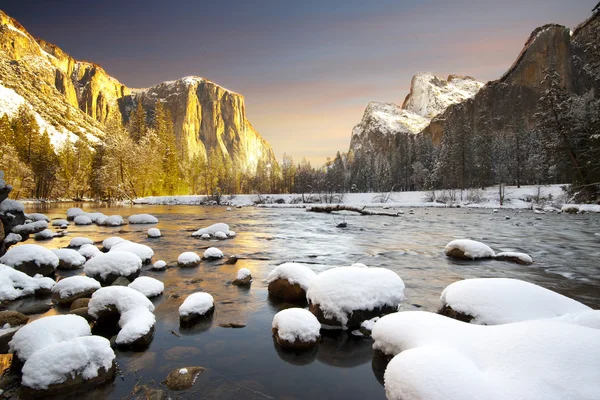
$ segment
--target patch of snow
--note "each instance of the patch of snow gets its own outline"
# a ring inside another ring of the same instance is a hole
[[[55,234],[55,232],[49,229],[45,229],[45,230],[38,232],[34,234],[34,240],[46,240],[54,238]]]
[[[222,251],[215,247],[211,247],[207,249],[206,249],[203,255],[203,257],[207,259],[216,258],[223,258],[224,256],[222,252]]]
[[[52,221],[51,225],[54,226],[62,227],[63,226],[68,226],[69,224],[69,222],[68,221],[63,219],[58,219],[60,220],[56,220]]]
[[[56,282],[50,278],[44,277],[33,277],[33,278],[22,272],[3,264],[0,264],[0,301],[7,300],[14,300],[21,297],[32,295],[38,290],[43,289],[50,290]]]
[[[80,293],[93,289],[97,290],[101,287],[100,283],[94,279],[84,276],[73,276],[64,278],[57,282],[52,289],[52,293],[56,293],[62,298],[66,298],[74,295]]]
[[[312,279],[317,275],[308,265],[297,263],[284,263],[274,268],[267,276],[267,283],[270,283],[278,279],[283,279],[287,281],[291,284],[298,284],[302,289],[307,290]]]
[[[12,245],[20,242],[23,240],[22,236],[18,234],[12,232],[5,236],[4,243]]]
[[[237,271],[237,275],[236,279],[238,280],[242,280],[248,277],[249,276],[251,276],[251,273],[249,269],[247,268],[242,268]]]
[[[188,370],[185,368],[183,368],[179,370],[179,374],[182,375],[184,375],[188,373]]]
[[[83,256],[87,259],[90,259],[100,254],[102,252],[93,244],[85,244],[79,248],[78,253]]]
[[[214,235],[215,238],[221,240],[227,239],[228,237],[226,233],[221,231],[216,231]]]
[[[34,221],[39,221],[44,220],[42,221],[50,222],[50,220],[46,215],[39,213],[32,213],[30,214],[26,214],[25,217],[30,220],[36,222]]]
[[[373,327],[375,324],[380,318],[381,317],[374,317],[374,318],[367,320],[366,320],[361,323],[361,327],[369,331],[372,331]]]
[[[136,255],[144,262],[148,262],[154,256],[154,252],[149,246],[133,242],[127,241],[123,241],[112,246],[109,252],[127,252],[132,253]]]
[[[107,250],[109,250],[114,246],[120,243],[122,243],[126,241],[128,241],[120,237],[110,237],[102,241],[102,243],[103,247]]]
[[[0,257],[0,263],[13,267],[15,267],[26,262],[35,262],[35,264],[39,266],[44,265],[50,265],[55,268],[58,266],[59,260],[57,256],[49,250],[41,246],[30,244],[25,244],[14,247],[11,247],[4,256]]]
[[[178,257],[178,263],[181,264],[186,264],[199,263],[201,259],[199,255],[194,252],[183,252],[185,253],[181,253]]]
[[[127,286],[141,293],[147,297],[154,297],[160,295],[164,290],[164,286],[163,282],[151,277],[137,277],[133,282]]]
[[[218,232],[227,232],[230,230],[228,225],[224,223],[217,223],[208,227],[200,229],[193,233],[192,234],[193,237],[200,236],[207,234],[213,236]]]
[[[155,217],[149,214],[138,214],[134,215],[131,215],[128,219],[129,223],[132,224],[153,224],[158,223],[158,219]]]
[[[42,221],[31,222],[20,225],[13,227],[12,232],[21,235],[26,235],[33,234],[48,228],[48,223],[42,220]],[[2,204],[7,201],[5,200]]]
[[[167,263],[163,260],[158,260],[153,264],[153,268],[156,269],[164,269],[167,265]]]
[[[309,311],[301,308],[288,308],[277,313],[274,317],[272,323],[272,328],[277,329],[277,335],[282,339],[288,342],[293,343],[297,340],[307,343],[314,342],[320,337],[320,333],[321,325],[317,318]]]
[[[191,314],[195,314],[202,315],[214,307],[214,300],[213,296],[208,293],[202,292],[198,292],[192,294],[187,297],[179,308],[179,312],[180,316],[187,316]]]
[[[50,250],[58,257],[59,261],[62,261],[71,266],[75,268],[80,267],[86,262],[86,258],[77,251],[72,249],[64,248],[66,249],[56,249]]]
[[[150,238],[157,238],[162,236],[160,230],[157,228],[149,228],[147,232],[147,236]]]
[[[533,263],[533,259],[528,254],[519,252],[498,252],[500,253],[496,253],[495,257],[505,257],[516,258],[520,260],[525,263],[529,264]]]
[[[68,219],[73,219],[78,216],[80,215],[84,215],[85,213],[86,212],[79,208],[69,208],[66,213]]]
[[[95,243],[91,239],[84,237],[75,237],[70,240],[69,247],[80,247],[87,244],[91,244]]]
[[[91,225],[93,222],[91,218],[86,215],[79,215],[74,218],[74,224],[77,225]]]
[[[104,279],[112,273],[121,276],[127,276],[132,274],[141,269],[142,261],[138,256],[130,252],[113,251],[100,254],[86,262],[84,266],[84,271],[86,275],[99,276]]]
[[[452,241],[445,246],[445,252],[446,254],[450,253],[453,249],[458,249],[462,251],[466,257],[473,259],[482,258],[487,258],[494,257],[495,255],[494,251],[488,246],[480,242],[468,239],[458,239]]]
[[[98,225],[105,226],[121,226],[125,224],[124,220],[123,219],[120,215],[114,215],[112,216],[108,216],[104,218],[101,218],[97,220]]]
[[[23,212],[24,210],[24,206],[21,202],[10,199],[5,199],[4,201],[0,202],[0,213],[6,214],[7,213],[14,213]]]

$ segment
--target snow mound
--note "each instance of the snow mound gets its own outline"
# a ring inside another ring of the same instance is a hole
[[[442,306],[450,306],[453,310],[473,317],[472,324],[494,325],[535,319],[550,318],[566,314],[591,310],[588,306],[560,294],[531,283],[516,279],[502,278],[482,278],[478,279],[469,279],[456,282],[448,286],[442,293],[440,299]]]
[[[204,259],[212,259],[223,258],[224,256],[222,252],[222,251],[215,247],[211,247],[207,249],[206,249],[203,255]]]
[[[24,273],[3,264],[0,264],[0,301],[9,300],[14,300],[21,297],[32,295],[40,289],[49,290],[54,286],[55,281],[50,278],[42,277],[31,277]]]
[[[298,263],[284,263],[274,268],[267,276],[267,283],[270,283],[278,279],[283,279],[287,281],[291,284],[298,284],[302,289],[307,290],[311,281],[317,274],[306,265]]]
[[[26,214],[25,217],[30,220],[35,222],[36,221],[43,221],[50,222],[50,217],[49,219],[46,215],[39,213],[33,213],[29,214]]]
[[[127,252],[132,253],[136,255],[145,263],[150,262],[154,254],[153,250],[148,246],[141,244],[128,241],[123,241],[112,246],[109,252]]]
[[[131,215],[128,219],[129,223],[132,224],[153,224],[158,223],[158,219],[155,217],[149,214],[138,214],[134,215]]]
[[[35,263],[38,267],[44,265],[49,265],[55,268],[59,265],[59,258],[52,252],[44,247],[32,244],[24,244],[16,247],[11,247],[4,256],[0,257],[0,263],[13,267],[17,267],[24,263]]]
[[[85,262],[86,262],[86,258],[77,251],[72,249],[64,248],[66,249],[56,249],[50,250],[59,258],[59,268],[63,267],[71,269],[82,267]]]
[[[93,244],[85,244],[79,248],[78,253],[87,259],[90,259],[100,254],[102,252]]]
[[[396,355],[388,365],[384,376],[387,399],[484,399],[507,400],[511,399],[556,400],[568,398],[577,399],[596,399],[600,393],[600,337],[595,329],[548,320],[527,321],[495,326],[481,326],[468,324],[432,313],[416,311],[394,313],[381,318],[373,327],[374,348],[390,355]]]
[[[103,226],[121,226],[125,224],[124,220],[123,219],[120,215],[115,215],[111,216],[108,216],[104,218],[101,218],[97,220],[97,224]]]
[[[43,221],[38,221],[27,223],[13,227],[12,232],[22,235],[28,235],[36,233],[44,230],[48,228],[48,222],[41,220]],[[7,200],[1,203],[4,204]]]
[[[307,298],[312,305],[318,305],[326,320],[337,320],[344,327],[349,323],[349,316],[358,310],[366,310],[371,311],[385,307],[397,307],[403,299],[405,285],[401,278],[393,271],[383,268],[339,267],[322,272],[312,279],[307,290]]]
[[[200,256],[194,252],[183,252],[185,253],[181,253],[178,257],[178,263],[184,265],[198,264],[201,260]]]
[[[4,243],[8,245],[12,245],[21,242],[23,239],[21,235],[14,233],[12,233],[12,232],[5,236]]]
[[[54,238],[56,234],[55,233],[55,232],[49,229],[45,229],[45,230],[38,232],[34,234],[34,240],[48,240]]]
[[[126,241],[126,240],[120,237],[110,237],[102,241],[102,243],[103,247],[107,250],[109,250],[115,245]]]
[[[112,251],[108,253],[102,253],[86,262],[84,266],[84,272],[89,276],[98,276],[105,280],[111,274],[119,276],[128,276],[137,272],[141,269],[142,263],[141,259],[133,253],[117,251]]]
[[[150,238],[157,238],[162,236],[160,230],[157,228],[149,228],[147,232],[147,236]]]
[[[307,310],[299,308],[289,308],[279,312],[273,317],[272,328],[277,330],[277,336],[287,342],[293,343],[297,340],[304,342],[316,342],[320,336],[321,324],[313,314]]]
[[[180,317],[186,317],[192,315],[205,315],[208,311],[214,307],[214,300],[213,296],[208,293],[202,292],[198,292],[192,294],[187,297],[179,308]]]
[[[200,229],[193,233],[192,234],[193,237],[199,236],[201,237],[202,235],[207,234],[211,236],[213,236],[218,232],[227,232],[230,230],[228,225],[224,223],[218,223],[211,225],[208,227]]]
[[[78,216],[74,218],[74,221],[75,225],[91,225],[93,222],[91,218],[90,218],[86,215],[78,215]]]
[[[51,225],[57,227],[68,226],[69,224],[69,222],[68,221],[63,219],[58,219],[60,220],[56,220],[52,221]]]
[[[215,232],[214,236],[216,239],[223,240],[227,239],[228,237],[226,233],[221,231],[216,231],[218,232]]]
[[[85,380],[97,377],[101,368],[107,371],[112,367],[115,355],[108,340],[99,336],[86,336],[75,338],[69,341],[56,343],[36,351],[25,363],[22,370],[22,385],[39,390],[46,390],[49,386],[62,383],[78,374]]]
[[[139,277],[127,286],[141,293],[147,297],[154,297],[160,295],[164,290],[164,283],[154,278],[148,277]]]
[[[445,248],[445,255],[461,258],[475,259],[482,258],[490,258],[495,256],[494,251],[488,246],[480,242],[468,239],[457,239],[459,240],[454,240],[447,244]]]
[[[167,265],[166,261],[162,260],[157,260],[153,265],[153,269],[156,270],[162,270],[166,269]]]
[[[75,248],[80,247],[86,244],[91,244],[95,243],[91,239],[84,237],[75,237],[70,240],[69,247],[71,247]]]
[[[528,265],[533,263],[533,259],[528,254],[519,252],[500,252],[495,255],[495,258],[500,260],[515,261],[520,264]]]
[[[155,307],[145,295],[131,288],[123,286],[112,286],[99,289],[93,294],[88,306],[88,312],[93,318],[98,318],[101,312],[114,306],[120,315],[119,324],[121,329],[117,335],[116,344],[129,344],[148,334],[157,322],[153,313]]]
[[[237,273],[236,279],[238,280],[242,280],[247,278],[247,277],[251,276],[251,271],[247,268],[242,268],[238,270]]]
[[[21,361],[27,361],[33,354],[42,349],[60,342],[65,342],[78,337],[87,336],[91,336],[91,332],[89,324],[84,318],[74,315],[57,315],[40,318],[30,323],[21,328],[14,336],[9,345],[11,353],[16,353]]]
[[[5,199],[4,201],[0,202],[0,213],[6,214],[7,213],[14,213],[23,212],[25,209],[24,205],[21,202],[10,199]]]
[[[62,299],[67,298],[77,294],[91,290],[95,290],[100,289],[101,285],[97,280],[84,276],[73,276],[62,279],[56,283],[52,289],[52,293],[58,294]]]
[[[82,215],[86,214],[85,213],[82,209],[78,208],[69,208],[66,213],[67,217],[68,220],[72,220],[76,217]]]

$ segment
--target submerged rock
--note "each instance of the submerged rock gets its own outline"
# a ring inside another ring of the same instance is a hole
[[[192,387],[196,380],[197,376],[204,372],[204,368],[197,366],[191,366],[193,367],[188,367],[177,369],[173,371],[167,376],[166,383],[167,387],[172,390],[184,390]]]

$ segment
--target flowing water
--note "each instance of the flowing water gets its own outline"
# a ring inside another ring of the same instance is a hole
[[[289,306],[269,298],[265,278],[276,265],[290,261],[310,263],[315,271],[357,262],[392,269],[400,275],[407,286],[401,310],[437,311],[440,292],[448,285],[460,279],[476,277],[511,277],[533,282],[578,300],[594,308],[600,308],[600,227],[598,214],[579,215],[549,214],[538,216],[529,211],[524,212],[459,209],[421,209],[396,217],[316,214],[300,209],[245,208],[228,211],[223,207],[163,206],[105,207],[86,204],[83,209],[126,216],[137,213],[151,213],[160,220],[157,225],[126,225],[121,227],[69,226],[67,236],[37,243],[49,248],[66,247],[71,237],[85,236],[99,242],[114,235],[151,246],[155,253],[154,261],[161,259],[172,263],[183,251],[194,251],[201,255],[205,248],[217,245],[227,256],[236,255],[241,258],[236,264],[206,263],[191,269],[171,268],[164,272],[142,272],[164,282],[165,293],[154,300],[157,321],[154,339],[145,352],[116,352],[120,372],[115,381],[85,393],[86,398],[132,398],[130,394],[136,385],[165,389],[160,384],[172,370],[188,366],[202,366],[207,369],[189,391],[170,393],[178,398],[251,399],[385,399],[381,363],[373,359],[372,341],[345,333],[327,333],[314,351],[299,354],[283,351],[271,338],[271,320],[277,312]],[[453,239],[466,237],[482,241],[497,251],[521,251],[531,255],[536,263],[529,266],[491,260],[463,262],[449,259],[443,253],[444,246]],[[189,329],[179,328],[178,307],[186,296],[197,291],[210,292],[215,299],[216,312],[212,318]],[[191,231],[224,221],[238,234],[233,240],[210,242],[191,237]],[[26,212],[43,212],[51,218],[64,218],[66,210],[72,203],[30,206]],[[249,268],[254,279],[249,290],[229,284],[241,267]],[[147,239],[145,230],[155,226],[161,230],[163,238]],[[245,328],[235,329],[219,326],[228,323],[245,323]],[[343,217],[348,224],[344,230],[335,226]],[[60,309],[52,309],[46,315],[67,312]]]

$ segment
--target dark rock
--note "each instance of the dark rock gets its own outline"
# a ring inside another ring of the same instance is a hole
[[[268,291],[271,295],[288,302],[295,303],[306,303],[306,292],[300,285],[296,284],[290,284],[286,279],[279,278],[269,283],[268,287]]]
[[[89,298],[97,290],[92,288],[72,295],[65,298],[60,297],[58,292],[52,294],[52,300],[62,306],[69,306],[76,300],[82,298]]]
[[[24,306],[17,308],[17,311],[23,314],[28,315],[42,314],[47,312],[48,311],[52,308],[52,305],[47,303],[37,303],[32,305]]]
[[[9,348],[9,343],[12,339],[15,334],[18,330],[19,329],[14,329],[4,334],[0,335],[0,354],[8,354],[10,349]]]
[[[359,328],[362,322],[376,317],[380,317],[397,311],[397,306],[382,306],[384,307],[379,307],[372,310],[353,310],[348,316],[347,314],[348,321],[346,325],[349,328]],[[317,318],[322,324],[332,326],[342,326],[341,322],[336,319],[330,319],[326,318],[318,304],[309,303],[309,309]]]
[[[19,312],[15,311],[0,311],[0,328],[8,323],[12,327],[17,326],[24,325],[28,322],[29,318],[25,315]]]
[[[114,273],[110,273],[106,278],[102,278],[99,274],[92,274],[87,276],[95,279],[100,282],[102,286],[109,286],[113,284],[116,280],[122,276]],[[128,284],[137,278],[140,274],[141,270],[137,270],[137,271],[129,275],[123,277],[128,281],[127,285]],[[120,281],[123,282],[125,281]]]
[[[242,279],[236,279],[232,281],[232,284],[238,286],[250,286],[252,281],[252,277],[253,276],[249,275],[248,276]]]
[[[211,317],[215,310],[215,307],[213,306],[203,314],[201,314],[191,313],[186,316],[184,316],[180,315],[180,325],[185,326],[189,326],[201,320],[206,318]]]
[[[310,342],[304,342],[297,338],[294,342],[290,342],[286,340],[279,337],[277,328],[272,328],[272,332],[278,344],[282,346],[283,348],[292,350],[301,351],[310,349],[315,346],[318,342],[317,340]]]
[[[75,300],[74,300],[70,307],[71,310],[78,309],[76,308],[88,307],[89,301],[92,299],[88,298],[79,298]]]
[[[145,385],[140,386],[136,386],[131,393],[131,397],[136,400],[168,400],[169,397],[166,391],[159,389],[151,388]]]
[[[439,311],[438,309],[438,314],[440,314],[450,318],[469,323],[473,318],[473,316],[460,312],[454,310],[448,305],[444,305]]]
[[[242,328],[246,327],[246,324],[233,322],[228,322],[230,323],[223,323],[219,324],[220,327],[225,328],[232,328],[236,329],[238,328]]]
[[[116,344],[117,348],[121,350],[144,351],[148,348],[154,336],[155,326],[153,325],[149,331],[149,332],[132,342],[124,344]]]
[[[169,389],[174,390],[184,390],[192,387],[198,375],[204,372],[204,367],[195,366],[193,367],[188,367],[177,369],[171,372],[168,376],[166,380],[166,384]],[[179,372],[183,369],[188,371],[183,374]]]
[[[94,318],[90,315],[88,311],[88,307],[87,306],[85,307],[74,308],[69,311],[70,315],[71,314],[80,316],[84,318],[89,322],[95,321],[94,320]]]
[[[225,260],[224,264],[229,265],[233,265],[237,263],[238,259],[236,256],[231,256]]]
[[[41,274],[45,277],[52,277],[55,273],[55,269],[53,265],[49,264],[42,264],[40,265],[34,260],[30,261],[26,261],[14,266],[14,269],[18,270],[32,277],[37,274]]]
[[[510,254],[497,254],[495,258],[496,260],[500,261],[504,261],[516,263],[522,265],[530,265],[533,263],[519,257],[508,255]]]

